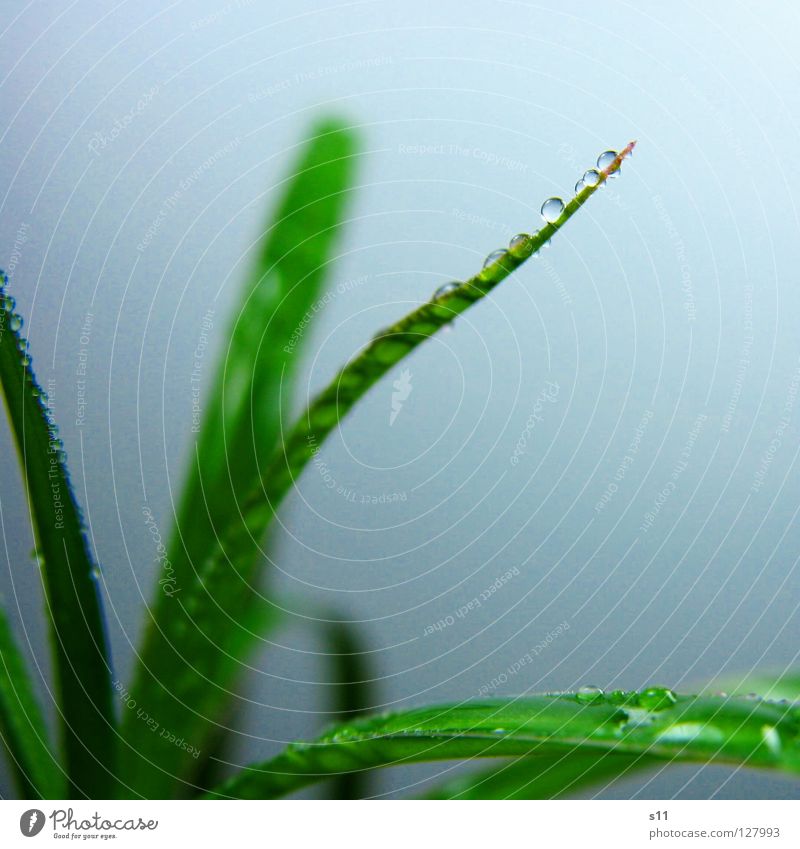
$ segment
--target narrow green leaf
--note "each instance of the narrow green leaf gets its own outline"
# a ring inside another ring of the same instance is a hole
[[[545,756],[522,757],[486,771],[458,777],[430,791],[425,797],[431,799],[493,799],[542,800],[574,796],[587,788],[608,782],[640,769],[657,765],[659,760],[643,755],[633,755],[608,752],[578,750]]]
[[[310,320],[319,308],[322,286],[341,226],[357,150],[354,134],[339,122],[328,120],[316,126],[288,183],[272,225],[266,231],[257,262],[230,332],[230,342],[212,391],[184,493],[158,596],[154,605],[131,694],[138,708],[125,714],[125,770],[131,794],[160,798],[173,794],[177,780],[187,780],[196,765],[194,750],[206,751],[208,738],[229,696],[230,685],[260,634],[243,621],[249,607],[263,605],[255,588],[258,563],[264,558],[259,546],[272,514],[263,512],[243,525],[239,503],[244,493],[260,488],[268,457],[273,456],[281,434],[281,407],[288,407],[286,394]],[[177,738],[193,749],[192,754],[173,741]],[[142,723],[140,710],[149,720]]]
[[[557,220],[544,226],[534,235],[515,241],[515,248],[455,289],[439,295],[375,337],[365,350],[341,370],[329,387],[312,403],[285,439],[263,478],[239,503],[243,523],[231,522],[208,554],[201,578],[205,583],[204,590],[212,599],[219,593],[230,593],[230,585],[239,582],[247,584],[251,570],[251,548],[273,516],[277,506],[303,468],[341,418],[382,375],[418,345],[488,293],[528,258],[537,252],[620,166],[633,147],[632,142],[598,175],[596,184],[582,189],[566,206]],[[208,631],[204,623],[196,623],[195,630]]]
[[[8,753],[11,765],[16,775],[21,798],[57,799],[66,796],[66,786],[60,765],[48,738],[48,733],[21,654],[16,645],[4,612],[0,608],[0,737]]]
[[[737,698],[678,696],[668,691],[651,691],[592,695],[558,694],[417,709],[340,726],[314,742],[293,744],[272,760],[245,769],[211,794],[217,798],[277,798],[342,772],[439,760],[470,759],[481,757],[536,757],[581,752],[597,754],[644,755],[664,761],[721,762],[800,773],[800,710],[796,706]]]
[[[34,524],[37,549],[41,557],[48,612],[52,628],[70,797],[106,798],[113,791],[115,771],[115,733],[110,681],[110,666],[95,567],[69,479],[54,419],[32,370],[26,342],[18,331],[22,321],[14,311],[14,300],[5,292],[6,276],[0,272],[0,380],[20,457]]]
[[[572,796],[588,787],[601,784],[617,777],[629,776],[657,765],[658,761],[644,755],[609,754],[601,757],[580,750],[567,756],[558,755],[551,758],[524,758],[504,764],[498,768],[460,777],[444,784],[429,793],[429,798],[462,798],[491,799],[498,798],[543,799],[567,795]],[[791,671],[769,675],[765,671],[723,678],[708,685],[708,691],[726,691],[745,698],[763,698],[773,701],[787,700],[800,703],[800,674]]]
[[[263,502],[265,498],[270,511],[279,503],[310,459],[318,452],[323,441],[355,403],[389,370],[427,339],[489,293],[516,269],[548,243],[555,234],[620,167],[623,160],[632,150],[636,142],[632,142],[602,171],[598,172],[596,185],[587,185],[567,203],[558,219],[544,226],[534,234],[520,240],[501,257],[458,286],[436,295],[428,302],[377,334],[361,353],[342,368],[326,389],[312,402],[286,437],[261,486],[252,490],[242,504],[242,511],[256,518],[264,513]]]

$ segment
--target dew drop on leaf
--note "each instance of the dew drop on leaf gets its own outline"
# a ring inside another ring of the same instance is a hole
[[[667,688],[657,687],[653,687],[643,690],[639,695],[638,701],[641,707],[649,710],[656,711],[665,709],[675,704],[677,700],[675,693]]]
[[[460,287],[461,283],[457,281],[451,281],[439,287],[434,293],[434,299],[437,299],[449,294]]]
[[[484,261],[483,268],[487,268],[495,263],[506,255],[507,251],[504,249],[499,249],[489,254]]]
[[[611,150],[607,150],[599,155],[597,162],[597,167],[600,171],[604,171],[610,167],[614,162],[618,154],[617,151]],[[618,171],[618,170],[614,172],[614,175],[608,175],[613,177]]]
[[[769,725],[764,725],[762,728],[762,737],[767,748],[775,755],[781,755],[781,739],[776,727]]]
[[[593,187],[598,185],[601,179],[601,175],[599,171],[595,169],[590,169],[585,172],[581,180],[588,186]]]
[[[657,742],[682,743],[690,743],[695,742],[713,744],[719,744],[725,740],[725,735],[722,730],[707,723],[689,721],[672,725],[660,733],[657,738]]]
[[[565,205],[562,199],[557,197],[553,197],[546,200],[541,207],[541,215],[544,220],[549,223],[555,223],[560,218],[564,211]]]
[[[523,258],[530,256],[533,250],[529,235],[525,233],[519,233],[511,238],[509,245],[509,249],[515,256]]]
[[[582,686],[576,693],[576,699],[583,703],[592,703],[604,698],[604,693],[602,689],[597,686]]]

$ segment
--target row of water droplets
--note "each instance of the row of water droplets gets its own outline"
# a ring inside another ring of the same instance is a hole
[[[16,301],[6,290],[6,286],[8,282],[8,276],[0,269],[0,307],[4,314],[4,323],[7,323],[7,327],[15,334],[19,334],[23,325],[23,319],[16,311]],[[26,339],[20,336],[17,342],[18,348],[22,356],[24,365],[30,365],[30,356],[28,350],[28,343]],[[0,332],[5,328],[0,327]]]
[[[599,185],[605,172],[607,178],[616,177],[619,173],[619,166],[611,172],[610,170],[619,155],[617,151],[607,149],[597,159],[597,167],[587,170],[575,186],[575,195],[587,188],[593,188]],[[525,259],[531,255],[533,248],[531,240],[535,234],[519,233],[511,238],[508,248],[495,250],[486,257],[483,264],[483,269],[489,268],[503,259],[509,254],[519,259]],[[557,224],[565,212],[566,205],[561,197],[550,197],[541,206],[540,214],[546,224]],[[436,300],[453,292],[463,284],[459,281],[451,281],[439,287],[432,297]],[[543,247],[550,245],[548,240]]]
[[[50,451],[57,456],[62,465],[66,462],[66,453],[63,446],[63,442],[58,435],[58,429],[48,405],[47,393],[38,385],[32,370],[32,360],[29,349],[29,342],[21,333],[23,325],[23,319],[16,311],[16,300],[7,292],[8,276],[0,269],[0,306],[4,326],[0,325],[0,334],[7,328],[16,336],[16,344],[25,373],[26,380],[30,387],[31,394],[37,399],[48,423],[50,443]]]
[[[561,697],[570,697],[584,706],[610,706],[618,708],[618,723],[611,726],[604,721],[599,736],[603,736],[603,730],[619,737],[639,728],[652,727],[655,742],[689,744],[695,742],[712,743],[717,747],[724,742],[728,733],[722,725],[702,714],[692,717],[680,712],[673,716],[668,712],[679,703],[679,698],[673,690],[658,685],[635,691],[615,690],[608,692],[596,686],[584,686],[573,693],[551,693],[546,695]],[[774,757],[780,758],[789,740],[783,738],[777,720],[768,720],[760,728],[762,742]],[[384,731],[374,735],[364,726],[344,726],[331,735],[330,742],[341,743],[364,740],[370,736],[385,737]],[[405,737],[430,737],[430,729],[418,727],[400,729],[396,734]],[[785,700],[775,701],[751,693],[733,698],[756,702],[765,701],[775,706],[793,704]],[[499,735],[514,735],[515,728],[495,727],[493,733]],[[714,693],[717,698],[728,698],[726,693]],[[742,723],[742,716],[737,714],[736,723]],[[692,697],[684,697],[689,703]]]
[[[47,394],[37,383],[33,370],[28,340],[21,334],[23,319],[16,311],[16,300],[7,292],[8,276],[0,269],[0,309],[2,313],[0,328],[0,335],[7,327],[16,337],[16,344],[24,370],[26,382],[30,388],[31,394],[37,401],[47,424],[50,455],[56,458],[63,474],[67,489],[72,491],[66,464],[67,454],[51,409]],[[31,553],[32,561],[41,569],[45,563],[42,553],[35,548]],[[96,564],[92,562],[91,578],[96,582],[100,580],[101,574]],[[82,512],[76,503],[75,508],[81,528],[85,527]]]
[[[640,691],[633,691],[629,692],[617,690],[607,694],[600,688],[592,685],[581,687],[575,694],[576,700],[584,704],[591,704],[605,702],[609,702],[617,704],[632,704],[644,710],[653,711],[663,710],[672,706],[677,702],[677,696],[672,690],[662,687],[650,687]]]

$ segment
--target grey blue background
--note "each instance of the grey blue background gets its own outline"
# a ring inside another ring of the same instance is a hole
[[[708,679],[797,665],[800,524],[798,272],[798,8],[791,3],[455,2],[125,2],[4,3],[1,36],[0,253],[28,328],[37,374],[50,389],[102,572],[117,674],[126,681],[155,578],[155,553],[141,508],[148,504],[165,535],[193,441],[191,370],[206,310],[215,311],[201,381],[207,386],[261,229],[311,120],[335,112],[359,128],[363,148],[347,228],[330,272],[330,301],[308,333],[300,394],[314,393],[380,327],[426,299],[443,282],[468,276],[514,233],[537,228],[539,206],[549,195],[566,195],[600,152],[639,139],[634,157],[545,251],[408,361],[412,391],[390,426],[393,372],[357,407],[284,503],[274,559],[291,624],[260,650],[239,692],[232,763],[251,762],[321,728],[328,708],[330,674],[313,609],[324,604],[355,623],[369,642],[382,709],[475,697],[481,688],[506,694],[594,685],[611,688],[663,683],[687,690]],[[5,423],[0,428],[1,587],[45,700],[48,669],[39,575],[14,452]],[[598,794],[617,798],[798,797],[797,783],[723,768],[672,767],[641,779],[620,782]],[[417,793],[432,776],[453,773],[449,763],[385,773],[375,782],[374,795]],[[490,684],[563,624],[547,648],[496,688]],[[463,619],[454,614],[510,569],[519,571]],[[86,359],[85,417],[79,426],[76,370]],[[142,242],[169,195],[180,192],[147,245]],[[553,401],[535,406],[548,380],[559,387]],[[661,492],[668,492],[649,528],[642,529]],[[595,509],[611,482],[619,488],[601,510]],[[635,452],[628,451],[645,415],[650,415]],[[516,466],[510,461],[521,437],[526,441]],[[424,635],[449,615],[454,624]]]

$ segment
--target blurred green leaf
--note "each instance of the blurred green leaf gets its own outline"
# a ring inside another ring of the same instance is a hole
[[[21,798],[60,799],[66,796],[66,783],[53,748],[49,741],[46,727],[21,654],[15,643],[4,612],[0,608],[0,737],[10,757],[10,761],[17,777]]]
[[[377,702],[369,653],[356,626],[348,621],[331,619],[323,623],[326,656],[331,668],[331,676],[334,680],[333,689],[333,717],[335,722],[348,723],[372,710]],[[369,774],[362,772],[350,772],[334,777],[330,796],[335,799],[362,799],[369,793]]]
[[[7,279],[3,273],[0,281],[0,380],[20,458],[35,530],[37,550],[41,559],[58,679],[59,703],[71,797],[105,798],[114,793],[116,739],[107,644],[97,582],[98,571],[93,561],[67,471],[55,421],[33,373],[26,342],[20,334],[21,318],[15,313],[13,299],[5,291]]]
[[[281,408],[288,406],[287,394],[310,319],[315,315],[342,221],[357,150],[354,134],[340,122],[328,120],[316,126],[287,185],[272,225],[267,228],[256,265],[230,332],[230,341],[207,404],[207,413],[195,450],[163,576],[163,591],[155,601],[132,690],[132,698],[159,729],[156,733],[132,710],[124,721],[126,775],[130,793],[159,799],[173,794],[177,782],[188,779],[196,766],[194,751],[203,751],[230,694],[229,689],[247,654],[267,626],[269,604],[256,590],[258,563],[264,558],[259,545],[272,515],[271,506],[243,518],[240,504],[242,493],[262,489],[263,470],[281,439]],[[254,605],[261,624],[255,626],[244,623]]]

